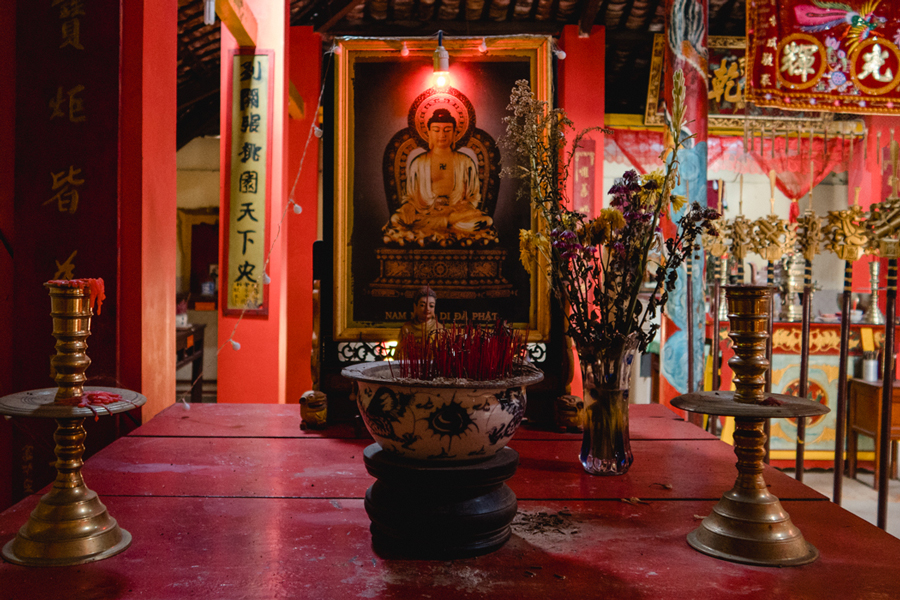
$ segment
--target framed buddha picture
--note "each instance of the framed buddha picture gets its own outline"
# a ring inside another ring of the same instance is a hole
[[[443,323],[492,324],[500,319],[528,332],[530,341],[543,341],[549,329],[546,281],[528,276],[519,259],[519,230],[532,228],[529,202],[517,198],[520,181],[500,174],[512,164],[500,147],[511,92],[517,80],[528,79],[539,101],[550,99],[551,40],[547,37],[530,36],[510,38],[442,39],[449,56],[449,72],[436,74],[433,61],[438,39],[336,39],[336,147],[334,259],[334,340],[389,340],[412,315],[413,297],[426,284],[437,294],[436,318]]]

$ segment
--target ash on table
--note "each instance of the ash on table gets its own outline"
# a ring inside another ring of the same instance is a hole
[[[520,535],[551,534],[571,535],[579,532],[570,512],[565,508],[555,513],[542,512],[532,513],[518,512],[511,526],[513,531]]]

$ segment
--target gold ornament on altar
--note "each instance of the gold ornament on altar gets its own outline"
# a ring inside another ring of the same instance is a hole
[[[752,250],[751,246],[753,227],[752,223],[742,215],[739,215],[729,222],[726,227],[728,235],[731,241],[731,252],[737,261],[743,261],[748,252]]]
[[[900,228],[900,198],[893,197],[887,199],[883,202],[872,204],[869,211],[869,216],[866,222],[869,237],[866,252],[889,258],[895,258],[900,254],[897,241],[895,236]]]
[[[796,241],[796,225],[778,217],[772,213],[753,221],[753,228],[754,235],[750,241],[750,248],[769,262],[775,262],[781,259],[784,254],[792,250]]]
[[[840,259],[848,261],[856,261],[863,255],[868,241],[868,235],[866,229],[866,214],[857,203],[847,209],[836,211],[829,211],[826,218],[826,222],[822,229],[827,249],[837,255]]]
[[[823,239],[822,225],[819,219],[811,209],[807,209],[797,220],[797,243],[800,251],[806,261],[811,262],[819,250],[819,246]]]

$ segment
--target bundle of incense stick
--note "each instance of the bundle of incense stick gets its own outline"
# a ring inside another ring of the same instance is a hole
[[[426,380],[442,378],[455,378],[484,381],[503,379],[512,376],[514,364],[524,361],[527,352],[525,338],[521,332],[499,321],[493,326],[477,326],[470,322],[463,325],[454,324],[425,336],[408,335],[400,341],[401,354],[405,359],[392,368],[392,372],[403,378]]]

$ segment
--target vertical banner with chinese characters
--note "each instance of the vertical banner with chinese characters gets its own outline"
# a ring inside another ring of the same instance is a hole
[[[42,284],[51,279],[104,278],[107,296],[101,315],[92,320],[88,351],[92,363],[87,373],[90,385],[114,385],[117,380],[117,271],[118,267],[120,4],[64,0],[18,1],[16,23],[16,122],[15,143],[15,230],[11,240],[15,269],[11,292],[15,298],[13,382],[17,389],[40,388],[52,386],[49,359],[54,353],[47,293]]]
[[[797,109],[860,113],[900,113],[900,3],[887,0],[848,0],[840,2],[827,2],[820,0],[748,0],[747,5],[748,56],[747,99],[758,105]]]
[[[223,315],[243,313],[266,315],[268,310],[267,288],[264,284],[268,239],[269,178],[267,170],[270,148],[272,114],[271,101],[273,82],[271,75],[273,51],[251,49],[238,49],[233,52],[230,79],[230,125],[227,129],[229,141],[228,169],[230,184],[226,194],[226,205],[228,224],[225,263],[226,285],[221,286],[223,291]]]

